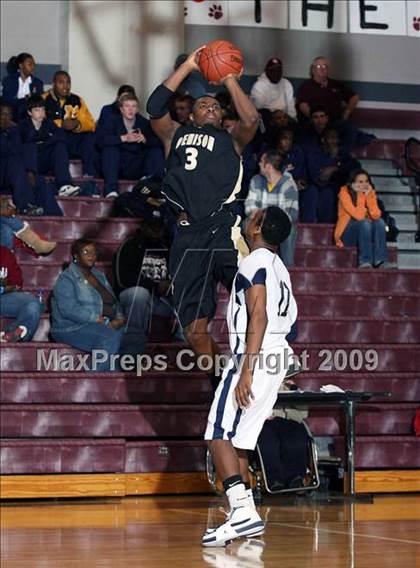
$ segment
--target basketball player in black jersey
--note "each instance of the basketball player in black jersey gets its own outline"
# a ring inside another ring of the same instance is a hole
[[[196,354],[210,354],[213,358],[219,349],[208,332],[208,324],[214,315],[217,307],[217,285],[219,281],[230,290],[240,259],[249,252],[240,233],[239,218],[229,212],[229,203],[233,202],[241,188],[242,168],[241,154],[246,145],[252,140],[258,127],[259,119],[258,112],[238,83],[238,77],[230,75],[221,80],[231,95],[239,120],[230,134],[222,129],[222,111],[218,102],[213,96],[202,96],[195,101],[189,123],[183,126],[172,120],[168,110],[168,102],[184,79],[193,71],[199,70],[197,62],[202,46],[191,54],[150,96],[147,105],[153,129],[164,145],[167,158],[167,171],[163,184],[163,192],[172,206],[178,218],[178,230],[171,250],[169,267],[173,280],[174,305],[188,341]]]

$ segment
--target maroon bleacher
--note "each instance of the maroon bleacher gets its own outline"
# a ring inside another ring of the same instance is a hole
[[[163,353],[169,358],[167,371],[148,371],[137,377],[135,373],[87,373],[71,371],[35,371],[38,349],[48,354],[55,349],[59,355],[74,355],[76,351],[64,345],[48,342],[48,312],[43,319],[34,341],[27,344],[1,345],[1,386],[2,420],[1,465],[3,474],[77,473],[179,471],[205,471],[205,447],[201,438],[211,397],[208,378],[195,368],[186,373],[175,369],[175,356],[185,345],[169,343],[169,331],[156,324],[147,350],[149,354]],[[391,399],[377,399],[359,407],[356,422],[356,467],[371,469],[420,467],[420,439],[413,435],[413,419],[420,400],[420,302],[420,271],[357,270],[356,252],[353,248],[339,249],[333,245],[333,227],[329,225],[299,225],[296,264],[291,271],[293,285],[299,308],[299,336],[293,347],[295,353],[305,355],[309,370],[297,379],[301,388],[317,390],[324,384],[335,384],[345,389],[392,392]],[[101,262],[97,265],[112,279],[111,256],[123,239],[138,228],[137,220],[111,218],[112,200],[101,198],[73,197],[59,199],[65,218],[30,218],[31,225],[45,236],[58,241],[58,247],[50,257],[36,259],[18,251],[27,290],[45,289],[47,296],[64,264],[70,260],[70,243],[83,235],[98,241]],[[311,408],[308,421],[315,436],[332,436],[334,452],[344,457],[344,418],[339,408]],[[326,349],[343,353],[377,351],[378,366],[371,371],[364,365],[357,370],[334,368],[339,361],[331,360],[331,371],[322,371]],[[357,152],[360,157],[400,160],[403,150],[402,141],[379,141]],[[228,352],[228,337],[224,319],[228,297],[225,291],[220,290],[218,311],[211,327],[224,352]],[[74,175],[80,173],[78,163],[72,165]],[[121,189],[128,189],[130,184],[122,182]]]

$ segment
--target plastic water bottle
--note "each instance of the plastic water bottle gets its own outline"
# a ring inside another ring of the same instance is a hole
[[[44,291],[43,289],[38,289],[37,292],[36,296],[41,307],[42,311],[45,311]]]

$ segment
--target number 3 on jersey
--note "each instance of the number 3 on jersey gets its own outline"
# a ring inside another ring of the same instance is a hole
[[[192,147],[187,147],[185,150],[187,160],[184,166],[186,170],[191,170],[195,169],[197,165],[197,161],[198,151],[196,148]]]

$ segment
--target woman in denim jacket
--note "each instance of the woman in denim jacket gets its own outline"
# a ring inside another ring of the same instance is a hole
[[[73,261],[70,265],[59,277],[54,287],[51,304],[52,310],[52,321],[51,334],[56,341],[65,343],[77,349],[87,352],[102,351],[97,353],[92,353],[92,370],[113,370],[109,355],[118,354],[124,330],[124,320],[122,310],[105,275],[101,272],[94,268],[97,255],[95,242],[87,239],[78,239],[72,244],[71,251]]]

